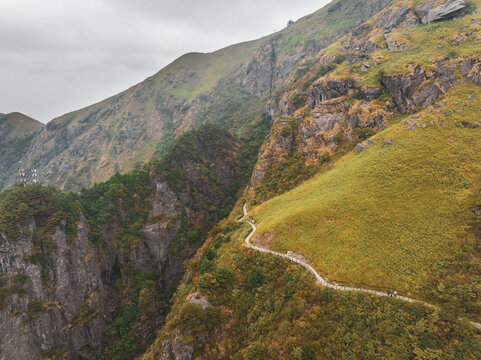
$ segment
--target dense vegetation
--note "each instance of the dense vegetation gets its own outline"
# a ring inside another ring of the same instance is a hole
[[[436,311],[417,304],[411,304],[393,299],[353,293],[342,293],[319,287],[307,271],[285,260],[266,254],[255,253],[243,246],[243,239],[250,229],[231,222],[226,229],[230,232],[215,234],[213,243],[204,249],[199,261],[191,264],[193,283],[182,285],[177,294],[177,305],[165,330],[145,356],[143,360],[157,359],[161,351],[161,343],[167,338],[174,336],[177,328],[185,335],[182,342],[195,345],[195,356],[210,358],[253,359],[359,359],[410,359],[414,356],[420,359],[473,359],[481,357],[481,343],[474,338],[475,330],[468,324],[459,322],[445,313]],[[189,302],[182,302],[186,294],[197,289],[209,300],[211,305],[204,310],[199,306]],[[223,238],[219,246],[214,246],[215,239]]]
[[[132,173],[123,175],[117,174],[108,181],[94,186],[88,189],[83,189],[81,193],[83,212],[92,227],[89,236],[92,243],[98,244],[100,237],[107,232],[115,232],[117,242],[127,250],[138,240],[142,238],[141,226],[147,221],[148,211],[150,207],[149,197],[153,190],[149,176],[145,169],[132,171]]]
[[[76,234],[77,224],[81,210],[79,196],[73,193],[62,192],[53,187],[43,187],[39,185],[30,185],[25,187],[19,185],[13,189],[0,194],[0,234],[3,234],[5,240],[12,241],[22,234],[29,235],[32,230],[29,226],[30,221],[34,220],[35,228],[33,235],[33,248],[28,258],[29,262],[45,265],[49,260],[49,256],[56,248],[52,238],[57,226],[67,234],[67,241],[71,241]],[[44,282],[49,274],[45,267],[42,274]]]

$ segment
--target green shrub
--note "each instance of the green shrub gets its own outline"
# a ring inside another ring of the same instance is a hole
[[[84,304],[80,310],[73,313],[70,320],[72,324],[80,325],[80,326],[92,316],[95,312],[95,310],[88,306]]]
[[[9,279],[13,282],[17,282],[16,283],[23,285],[27,282],[28,278],[25,275],[21,274],[15,274]]]
[[[36,301],[32,301],[28,303],[27,308],[27,313],[30,315],[40,312],[45,310],[46,308],[45,304],[42,302]]]
[[[322,164],[329,162],[331,159],[331,157],[328,151],[324,151],[324,152],[320,154],[319,159],[319,163]]]
[[[338,64],[340,64],[344,62],[346,58],[345,56],[341,54],[338,54],[334,57],[333,62],[333,63]]]
[[[213,289],[218,286],[216,279],[213,275],[209,273],[205,273],[200,277],[198,282],[198,286],[201,291],[208,291]]]
[[[254,342],[248,349],[246,354],[247,360],[262,360],[267,359],[267,351],[263,348],[261,344],[257,342]]]
[[[363,141],[371,137],[375,134],[374,130],[371,128],[367,127],[365,128],[358,128],[353,130],[353,135],[359,139],[361,141]]]
[[[26,260],[33,264],[38,263],[42,263],[44,262],[44,258],[43,254],[39,253],[32,253],[32,254],[26,257]]]
[[[203,252],[200,259],[199,266],[199,271],[201,274],[208,273],[212,273],[215,269],[214,261],[216,254],[211,248],[206,248]]]
[[[247,276],[246,280],[246,284],[247,288],[254,289],[252,288],[257,288],[263,285],[265,277],[264,273],[262,269],[262,268],[257,267]]]
[[[67,355],[67,351],[66,348],[61,349],[57,349],[51,348],[50,349],[42,350],[40,354],[40,360],[53,359],[51,360],[56,359],[64,358],[65,355]]]
[[[196,230],[189,231],[185,234],[187,239],[190,244],[197,243],[199,240],[200,236],[200,232],[197,228]]]
[[[233,274],[231,270],[226,268],[218,268],[215,274],[215,278],[219,286],[226,288],[232,283],[233,279]]]
[[[183,330],[190,329],[194,331],[201,331],[205,329],[207,318],[206,314],[202,307],[198,305],[191,303],[187,303],[182,309],[180,313],[179,317],[177,321],[179,322],[180,326]]]
[[[289,137],[292,133],[292,129],[291,131],[290,127],[286,126],[287,127],[283,127],[280,132],[280,136],[283,137]]]
[[[306,105],[306,100],[307,102],[308,95],[304,93],[299,93],[301,94],[296,94],[292,99],[292,103],[294,106],[296,110]]]
[[[217,236],[213,241],[214,250],[215,249],[219,249],[222,244],[222,243],[226,243],[230,241],[230,238],[226,236],[224,236],[220,235],[222,236]]]

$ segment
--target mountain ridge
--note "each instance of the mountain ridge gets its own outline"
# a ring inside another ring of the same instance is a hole
[[[80,110],[66,114],[49,122],[44,130],[30,143],[28,154],[22,160],[26,167],[38,169],[40,180],[45,184],[53,184],[66,189],[78,189],[107,179],[117,172],[127,172],[139,167],[161,153],[172,140],[183,132],[206,122],[212,122],[226,126],[232,133],[237,133],[255,118],[263,115],[265,108],[265,100],[282,82],[300,61],[305,61],[346,31],[359,19],[367,17],[387,4],[385,0],[366,1],[366,6],[361,10],[356,2],[350,0],[333,4],[299,20],[285,29],[263,38],[230,46],[212,53],[202,54],[186,54],[142,82],[114,96]],[[17,179],[12,175],[0,183],[0,188],[11,187]],[[10,174],[17,173],[17,165],[12,162]],[[341,17],[344,22],[336,22]]]
[[[98,108],[85,118],[73,116],[65,129],[61,122],[51,125],[52,155],[63,156],[63,146],[80,136],[95,147],[95,136],[115,137],[122,131],[131,132],[118,144],[119,156],[136,134],[146,130],[133,120],[91,134],[88,127],[133,105],[147,115],[147,105],[172,104],[172,139],[195,119],[223,125],[207,124],[178,136],[157,160],[127,174],[116,174],[107,181],[73,194],[40,185],[13,188],[0,194],[0,323],[4,333],[0,349],[14,359],[18,348],[33,357],[58,358],[172,360],[178,359],[293,360],[347,359],[481,359],[480,332],[469,323],[481,321],[481,142],[479,118],[481,98],[481,14],[470,7],[481,5],[477,0],[463,11],[444,12],[440,21],[423,24],[417,9],[425,3],[400,0],[383,7],[384,2],[368,2],[364,8],[358,2],[337,1],[264,42],[247,60],[209,92],[193,96],[212,82],[211,74],[173,71],[167,100],[153,96],[161,93],[153,78],[124,96],[130,99],[111,100],[111,108]],[[375,290],[385,294],[389,288],[424,303],[412,303],[370,293],[337,291],[337,285]],[[309,271],[283,258],[246,246],[246,239],[253,246],[303,260]],[[249,220],[257,229],[239,221],[246,203],[251,210]],[[310,267],[333,287],[315,282]],[[457,0],[440,0],[428,3],[433,9]],[[73,166],[60,172],[87,176]],[[203,55],[188,55],[185,62],[200,58],[208,65]],[[366,17],[364,10],[372,5],[372,16]],[[79,147],[72,156],[86,156]],[[239,116],[247,109],[251,112],[244,119]],[[85,269],[96,273],[85,277]]]

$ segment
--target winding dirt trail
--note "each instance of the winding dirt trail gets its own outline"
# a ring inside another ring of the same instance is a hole
[[[252,249],[260,252],[273,254],[274,255],[285,258],[302,266],[308,270],[315,278],[317,282],[326,287],[341,291],[353,291],[372,294],[387,297],[390,296],[385,292],[367,289],[353,287],[349,287],[331,284],[319,275],[315,269],[303,261],[293,256],[277,252],[272,250],[259,247],[251,244],[250,240],[254,233],[256,232],[257,228],[251,221],[245,219],[247,214],[246,203],[243,206],[243,217],[237,220],[240,222],[246,222],[251,226],[252,230],[244,240],[246,245]],[[418,302],[428,307],[435,309],[439,309],[439,307],[422,301],[407,297],[398,295],[394,298],[409,302]],[[479,330],[481,330],[481,324],[473,321],[468,322]],[[464,320],[464,318],[459,317],[460,320]]]

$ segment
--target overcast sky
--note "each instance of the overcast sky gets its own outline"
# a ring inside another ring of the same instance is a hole
[[[19,111],[43,122],[109,97],[143,80],[186,52],[210,52],[237,42],[255,39],[269,34],[286,26],[288,19],[296,20],[322,7],[328,0],[0,0],[0,113]]]

